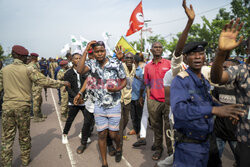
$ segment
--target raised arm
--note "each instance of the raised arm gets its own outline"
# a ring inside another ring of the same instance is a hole
[[[182,51],[184,47],[188,34],[189,31],[193,23],[195,17],[195,13],[191,4],[189,9],[186,5],[186,0],[183,0],[183,4],[182,5],[188,18],[188,21],[185,28],[182,33],[178,41],[175,51],[175,56],[178,57],[182,54]]]
[[[230,24],[225,25],[225,26],[222,31],[219,38],[218,49],[216,56],[211,69],[211,81],[214,83],[224,84],[228,82],[229,78],[229,76],[227,72],[223,71],[223,64],[225,60],[226,60],[230,53],[230,51],[234,49],[242,42],[243,38],[242,35],[239,40],[240,41],[236,41],[236,39],[243,25],[243,23],[240,23],[240,19],[236,19],[236,20],[235,24],[233,20],[230,22]]]
[[[87,56],[88,50],[90,50],[92,44],[96,43],[96,41],[93,41],[89,42],[83,53],[83,54],[77,66],[77,71],[79,74],[83,74],[87,73],[90,69],[85,65],[86,58]]]
[[[116,46],[116,48],[115,52],[118,60],[122,61],[122,60],[124,57],[123,49],[122,46]]]

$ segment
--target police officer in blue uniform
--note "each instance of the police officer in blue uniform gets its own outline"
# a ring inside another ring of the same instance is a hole
[[[215,103],[214,103],[210,94],[210,84],[200,72],[205,60],[205,51],[204,47],[208,44],[205,42],[191,42],[185,46],[183,52],[184,58],[190,67],[185,71],[180,72],[175,78],[172,83],[170,93],[171,108],[173,112],[175,124],[174,125],[174,129],[176,129],[175,140],[174,167],[206,167],[209,156],[209,137],[213,129],[213,114],[222,117],[231,117],[234,119],[239,119],[237,115],[244,115],[244,111],[238,108],[240,105],[235,105],[219,106]]]

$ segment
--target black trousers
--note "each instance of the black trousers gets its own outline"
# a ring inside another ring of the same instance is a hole
[[[222,167],[222,163],[220,158],[219,156],[219,152],[217,147],[216,138],[216,137],[214,133],[212,133],[209,139],[210,144],[209,153],[209,158],[208,162],[207,167]]]
[[[140,133],[140,129],[142,114],[143,109],[139,102],[139,100],[132,100],[131,103],[131,108],[130,113],[133,126],[134,131],[135,129],[136,134],[139,134]]]
[[[94,116],[93,113],[88,112],[84,106],[69,106],[69,108],[68,117],[65,125],[63,134],[68,134],[68,133],[75,118],[79,111],[81,110],[84,117],[84,121],[82,129],[82,133],[81,144],[85,145],[87,144],[87,140],[91,133],[91,128],[93,124],[94,120]]]
[[[235,150],[236,154],[236,159],[237,167],[249,167],[250,165],[250,146],[245,143],[239,142],[238,142]]]
[[[120,142],[121,148],[123,145],[123,133],[128,123],[129,119],[129,115],[131,108],[131,103],[130,103],[126,105],[123,103],[121,103],[121,117],[119,127]]]

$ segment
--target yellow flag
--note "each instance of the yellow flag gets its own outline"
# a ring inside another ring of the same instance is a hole
[[[118,42],[116,46],[122,46],[124,53],[130,52],[134,54],[135,55],[136,54],[136,50],[128,43],[126,39],[122,36]]]

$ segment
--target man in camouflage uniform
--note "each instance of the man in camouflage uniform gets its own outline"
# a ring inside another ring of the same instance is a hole
[[[32,96],[33,108],[34,118],[34,122],[41,122],[45,120],[47,116],[42,114],[41,110],[42,100],[42,87],[37,84],[33,83],[32,86]],[[31,61],[28,65],[29,67],[33,67],[36,70],[40,72],[40,66],[38,62],[38,56],[40,56],[36,53],[30,53]]]
[[[61,120],[64,122],[66,122],[67,118],[68,110],[68,93],[65,88],[64,86],[60,88],[61,98]],[[58,73],[57,75],[57,79],[63,81],[64,79],[64,75],[67,70],[68,66],[68,62],[67,60],[63,60],[58,64],[62,67],[61,68]]]
[[[54,69],[55,71],[54,65],[54,61],[51,57],[49,60],[50,64],[49,62],[49,69],[51,77],[52,78],[54,79]]]
[[[15,45],[12,49],[12,55],[14,59],[13,63],[3,68],[0,72],[0,91],[4,90],[5,91],[3,99],[2,127],[1,160],[2,164],[0,166],[7,167],[11,167],[12,163],[12,159],[13,155],[12,148],[15,138],[16,132],[17,127],[19,131],[19,141],[21,153],[22,166],[27,166],[30,161],[31,140],[30,133],[30,114],[31,96],[31,92],[32,82],[33,82],[41,86],[44,86],[57,88],[65,85],[69,86],[69,83],[60,81],[53,80],[46,77],[35,69],[24,64],[27,60],[28,50],[21,46]]]

